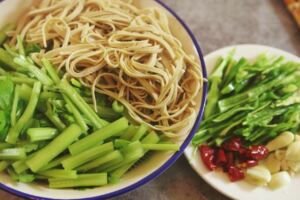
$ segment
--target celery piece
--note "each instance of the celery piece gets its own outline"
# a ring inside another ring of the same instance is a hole
[[[0,161],[0,172],[1,172],[7,168],[9,164],[7,161]]]
[[[114,150],[113,143],[111,142],[107,143],[102,145],[96,146],[80,153],[76,155],[70,157],[61,162],[64,168],[70,170],[75,168],[83,164],[106,154]]]
[[[68,82],[68,81],[64,79],[59,83],[59,87],[64,94],[70,98],[70,99],[75,105],[85,116],[85,117],[89,119],[95,128],[99,129],[108,124],[108,122],[100,118],[94,111],[86,102],[78,93]]]
[[[43,167],[47,165],[51,160],[68,148],[68,146],[76,140],[81,134],[81,129],[78,125],[74,124],[72,124],[67,128],[53,140],[46,146],[42,149],[37,152],[34,156],[26,161],[26,163],[33,172],[37,172],[38,171]]]
[[[4,149],[0,151],[0,160],[20,160],[26,158],[26,153],[24,148],[7,148],[9,149]]]
[[[143,148],[147,150],[152,150],[167,151],[178,151],[180,149],[180,145],[176,144],[142,144]]]
[[[115,99],[112,104],[112,106],[113,110],[117,113],[123,113],[124,109],[124,106],[117,101]]]
[[[50,62],[50,61],[45,58],[42,58],[41,61],[43,65],[47,71],[47,72],[55,84],[58,84],[60,81],[60,79],[54,68]]]
[[[23,56],[27,56],[25,54],[24,44],[23,46],[23,40],[21,36],[19,34],[17,37],[17,46],[19,54]]]
[[[28,168],[28,167],[25,162],[25,160],[19,160],[15,162],[12,164],[13,169],[14,167],[15,172],[19,174],[27,170]]]
[[[136,141],[141,139],[146,133],[148,129],[148,126],[144,125],[146,124],[141,124],[138,129],[136,133],[135,133],[131,139],[131,141]]]
[[[114,147],[118,149],[124,148],[125,147],[129,145],[130,143],[130,141],[122,139],[115,139],[114,142]]]
[[[127,140],[131,140],[133,136],[134,136],[138,129],[138,127],[131,124],[126,130],[120,137],[122,139]]]
[[[13,145],[8,143],[0,142],[0,150],[1,150],[12,147]]]
[[[111,179],[112,180],[117,180],[123,176],[138,160],[136,160],[132,162],[124,165],[115,170],[110,173]],[[141,140],[142,145],[147,144],[155,144],[159,142],[160,140],[159,136],[154,132],[156,131],[152,131],[144,137],[142,141]],[[145,154],[150,150],[145,150],[144,148],[144,154]]]
[[[40,82],[36,82],[32,90],[30,99],[26,108],[24,112],[20,118],[15,125],[16,126],[11,127],[6,138],[6,142],[13,144],[15,144],[17,141],[20,133],[24,127],[32,117],[35,110],[38,102],[39,96],[41,89],[41,84]]]
[[[49,170],[38,172],[39,175],[41,175],[54,178],[71,179],[75,179],[79,176],[77,176],[77,171],[75,170],[56,169],[52,169],[50,170]]]
[[[70,111],[73,115],[77,123],[82,129],[83,132],[86,133],[87,133],[88,129],[88,127],[84,120],[84,119],[81,115],[81,114],[77,109],[70,99],[67,96],[63,95],[63,97],[65,100],[67,104],[67,106],[69,106]]]
[[[75,155],[79,153],[92,147],[108,138],[113,136],[124,130],[128,127],[128,123],[127,119],[123,117],[108,125],[102,128],[87,136],[73,144],[69,147],[69,150],[72,155]]]
[[[70,155],[63,155],[65,156],[61,156],[57,158],[56,158],[50,162],[45,166],[41,169],[41,171],[45,171],[56,167],[60,165],[61,165],[62,161],[63,161],[68,158],[72,156]]]
[[[29,136],[30,142],[34,142],[44,140],[48,140],[54,138],[57,134],[57,129],[53,128],[45,127],[41,127],[43,128],[29,128],[27,131],[27,135]]]
[[[112,152],[105,155],[90,162],[86,164],[85,164],[78,168],[79,171],[88,171],[92,169],[96,168],[106,163],[108,163],[115,160],[121,160],[123,156],[122,155],[119,150],[116,150]]]
[[[33,74],[35,78],[39,80],[44,85],[48,85],[48,86],[53,84],[53,81],[46,75],[44,71],[43,71],[39,68],[27,60],[23,57],[17,57],[13,59],[14,62],[19,65],[25,69],[29,72]]]
[[[83,187],[102,186],[107,184],[107,174],[105,173],[96,173],[94,174],[87,174],[77,175],[79,176],[75,179],[48,179],[50,188],[64,188]]]
[[[12,103],[11,118],[11,126],[14,126],[16,123],[17,119],[16,115],[19,99],[19,94],[20,86],[18,85],[16,85],[14,93],[13,104]]]
[[[16,70],[20,69],[20,66],[18,64],[14,63],[13,58],[11,55],[2,48],[0,48],[0,65],[7,68],[7,69]]]

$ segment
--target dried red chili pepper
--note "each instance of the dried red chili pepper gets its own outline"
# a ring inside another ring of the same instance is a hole
[[[201,145],[199,148],[199,150],[202,160],[207,168],[210,170],[212,170],[216,168],[216,166],[214,162],[214,157],[215,159],[214,152],[215,150],[212,148],[206,145]]]
[[[224,149],[221,149],[221,148],[216,151],[217,152],[216,155],[216,165],[218,166],[222,166],[226,164],[227,164],[227,160],[226,155]]]
[[[265,159],[268,155],[269,151],[268,150],[265,146],[259,145],[255,145],[253,146],[249,146],[248,150],[247,148],[246,157],[248,158],[257,160],[261,160]]]
[[[237,137],[234,137],[232,138],[223,145],[223,148],[230,151],[240,151],[241,147],[242,147],[241,138]]]
[[[228,170],[228,174],[229,178],[232,182],[240,180],[244,178],[245,176],[243,171],[238,167],[234,166],[230,166]]]

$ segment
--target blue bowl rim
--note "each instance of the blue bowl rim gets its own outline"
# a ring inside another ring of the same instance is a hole
[[[207,86],[207,82],[204,82],[202,92],[202,100],[199,112],[194,125],[190,133],[181,146],[179,151],[175,153],[172,157],[159,168],[150,174],[139,181],[133,184],[119,190],[109,193],[102,195],[92,197],[73,199],[76,200],[96,200],[112,198],[136,189],[141,186],[149,182],[160,175],[172,165],[181,155],[185,149],[192,139],[198,128],[202,119],[204,108],[206,102]],[[198,43],[196,38],[190,29],[184,21],[168,6],[160,0],[154,0],[159,4],[171,13],[180,23],[185,29],[191,38],[196,49],[201,63],[202,72],[205,79],[207,78],[207,73],[203,55],[199,44]],[[2,183],[0,183],[0,188],[14,195],[24,198],[28,199],[49,200],[60,200],[58,199],[41,197],[22,192],[9,187]],[[3,1],[5,0],[0,0],[0,2]]]

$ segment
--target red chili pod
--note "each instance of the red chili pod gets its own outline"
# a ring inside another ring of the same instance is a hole
[[[201,145],[199,148],[199,150],[202,160],[206,167],[210,170],[212,170],[216,168],[216,166],[214,162],[214,157],[215,159],[214,153],[214,149],[206,145]]]
[[[238,167],[234,166],[230,166],[228,170],[228,175],[230,180],[233,182],[243,179],[245,176],[243,171]]]
[[[248,148],[246,153],[246,157],[251,158],[249,159],[261,160],[265,159],[268,155],[269,151],[268,150],[265,146],[259,145],[252,145],[254,146],[249,146],[249,148]]]
[[[237,137],[234,137],[232,138],[228,141],[224,143],[223,148],[230,151],[240,151],[241,147],[242,147],[241,138]]]
[[[226,164],[227,164],[227,160],[226,155],[224,149],[218,149],[216,155],[216,165],[218,166],[222,166]]]
[[[248,160],[244,162],[238,164],[237,166],[242,169],[248,168],[258,165],[258,161],[256,160]]]

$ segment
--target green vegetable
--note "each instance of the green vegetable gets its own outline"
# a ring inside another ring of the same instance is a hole
[[[72,124],[60,134],[46,146],[42,149],[37,152],[33,157],[26,161],[26,163],[33,172],[37,172],[38,171],[43,167],[47,165],[51,160],[68,148],[68,146],[76,140],[81,134],[81,129],[78,125]]]
[[[62,164],[64,168],[70,170],[75,168],[85,163],[95,159],[99,157],[109,153],[109,152],[113,151],[114,147],[112,142],[107,143],[102,145],[96,146],[80,153],[76,155],[70,157],[62,161]]]
[[[50,170],[38,172],[38,174],[45,176],[54,178],[69,179],[76,179],[78,177],[77,172],[78,171],[73,170],[57,169],[52,169]]]
[[[109,138],[123,131],[128,127],[128,123],[127,119],[123,117],[116,121],[102,128],[87,136],[73,144],[69,147],[69,150],[72,155],[75,155],[96,145],[96,144],[101,142],[108,138]]]
[[[30,99],[26,108],[26,109],[21,117],[14,126],[10,128],[9,132],[6,138],[6,142],[13,144],[15,144],[17,141],[20,133],[24,127],[27,122],[31,119],[37,105],[39,96],[41,89],[41,84],[40,82],[36,82],[32,90]]]
[[[24,148],[7,148],[9,149],[4,149],[0,151],[0,160],[17,160],[24,159],[26,157],[26,153]]]
[[[94,174],[87,174],[77,175],[79,176],[75,179],[49,179],[49,187],[52,188],[63,188],[82,187],[86,187],[99,186],[106,185],[107,183],[107,174],[105,173],[98,173]]]
[[[27,135],[29,136],[30,142],[34,142],[44,140],[48,140],[54,138],[57,134],[57,129],[52,128],[48,128],[45,127],[41,128],[31,128],[27,130]]]
[[[300,128],[300,95],[299,91],[300,87],[300,77],[299,73],[300,67],[300,63],[286,61],[283,57],[269,57],[264,54],[260,55],[252,63],[244,58],[237,60],[234,59],[231,51],[228,56],[222,59],[218,64],[209,79],[210,86],[209,90],[205,117],[191,143],[196,146],[206,142],[209,145],[215,145],[219,146],[225,141],[233,137],[238,136],[242,138],[246,145],[264,144],[283,131],[299,132]],[[153,149],[160,144],[154,144]]]

